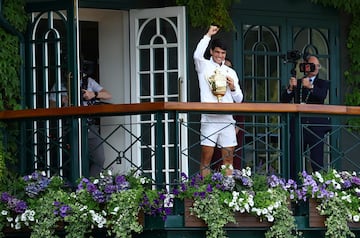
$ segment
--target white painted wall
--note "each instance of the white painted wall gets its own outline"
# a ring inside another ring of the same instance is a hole
[[[99,77],[101,85],[112,94],[113,98],[108,102],[115,104],[130,102],[130,96],[129,83],[130,79],[129,48],[129,35],[128,12],[115,10],[87,9],[79,9],[79,21],[93,21],[98,22],[99,30]],[[103,138],[110,134],[118,124],[125,124],[129,117],[107,117],[101,119],[101,134]],[[115,132],[107,141],[118,150],[122,151],[126,149],[126,143],[128,146],[130,142],[124,143],[126,134],[123,130]],[[105,166],[113,162],[118,155],[114,150],[107,145],[104,145],[106,162]],[[121,164],[114,163],[111,169],[116,173],[124,173],[129,169],[124,160]]]

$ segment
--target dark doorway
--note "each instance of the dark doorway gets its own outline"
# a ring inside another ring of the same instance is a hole
[[[99,55],[98,26],[98,22],[88,21],[79,21],[79,34],[80,54],[80,58],[83,63],[87,68],[89,72],[88,74],[93,78],[99,82],[99,64],[98,66]]]

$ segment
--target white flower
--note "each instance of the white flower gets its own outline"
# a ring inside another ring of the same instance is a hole
[[[112,176],[112,171],[111,170],[107,170],[108,175],[111,176]]]
[[[349,194],[347,195],[345,195],[340,198],[343,200],[345,200],[350,203],[352,202],[351,199],[351,195]]]
[[[24,213],[21,214],[20,220],[24,222],[25,221],[27,220],[27,216],[26,218],[27,215],[25,211]]]
[[[258,217],[259,216],[261,215],[261,210],[257,208],[252,208],[252,211],[256,213]]]
[[[251,168],[249,167],[244,168],[246,169],[242,169],[242,174],[247,176],[250,177],[251,175]]]
[[[334,169],[333,168],[333,173],[335,177],[336,178],[340,178],[341,177],[339,173]]]
[[[41,175],[45,177],[46,176],[46,172],[45,171],[41,171]]]
[[[340,190],[341,189],[341,185],[337,182],[334,180],[332,180],[333,185],[335,189]]]
[[[244,206],[246,211],[249,212],[250,211],[250,207],[249,204],[245,204],[245,206]]]
[[[322,182],[323,184],[324,180],[321,174],[317,171],[315,173],[315,178],[316,176],[321,184]]]
[[[21,224],[20,223],[16,223],[15,226],[16,231],[17,230],[21,229]]]
[[[142,184],[146,184],[147,181],[145,177],[141,177],[143,178],[140,178],[140,183]]]
[[[118,206],[114,208],[113,211],[115,214],[119,211],[120,207],[118,207]]]
[[[12,217],[8,217],[6,218],[9,223],[13,221],[13,218]]]
[[[99,180],[98,179],[94,179],[93,184],[98,184],[99,182]],[[102,179],[104,177],[102,174]]]
[[[8,211],[4,210],[2,210],[1,214],[5,216],[8,215]]]
[[[266,217],[269,222],[273,222],[274,221],[274,217],[273,216],[269,214],[269,215],[266,216]]]
[[[87,210],[87,206],[86,205],[80,208],[80,210],[81,212],[85,210]]]
[[[354,215],[353,218],[354,223],[355,222],[359,222],[360,218],[360,216],[358,215]]]
[[[164,202],[164,206],[167,207],[173,207],[174,203],[173,205],[173,201],[172,198],[175,197],[171,194],[167,193],[165,196]]]
[[[262,210],[262,214],[268,214],[268,209],[267,208],[263,208]]]
[[[33,210],[29,210],[29,214],[32,218],[33,217],[35,216],[35,211]]]

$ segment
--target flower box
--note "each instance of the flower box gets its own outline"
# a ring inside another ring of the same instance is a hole
[[[325,216],[320,215],[320,212],[315,208],[317,207],[319,203],[314,199],[310,198],[312,199],[309,199],[309,227],[325,227]]]
[[[225,226],[228,227],[269,227],[273,224],[271,223],[266,221],[262,221],[256,216],[251,214],[245,213],[236,212],[235,217],[236,223],[230,223]],[[184,199],[184,207],[185,205],[184,214],[184,226],[187,227],[203,227],[207,226],[203,220],[199,218],[198,219],[195,215],[191,215],[190,208],[193,204],[193,200],[191,199]]]
[[[316,228],[314,227],[321,228],[325,227],[325,221],[326,217],[322,215],[320,215],[320,213],[316,208],[319,204],[316,200],[311,198],[310,200],[309,198],[309,227]],[[360,222],[354,223],[352,222],[348,222],[348,226],[351,228],[360,228]]]

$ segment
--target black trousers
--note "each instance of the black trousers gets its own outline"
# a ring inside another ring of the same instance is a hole
[[[301,155],[296,155],[295,152],[296,146],[299,146],[302,148],[302,152],[306,151],[308,147],[310,151],[310,163],[313,171],[318,171],[322,169],[324,165],[324,140],[325,136],[331,129],[330,122],[328,118],[316,118],[312,117],[310,118],[302,118],[301,121],[303,125],[305,125],[302,129],[302,136],[295,133],[295,125],[294,120],[291,121],[290,128],[290,178],[296,179],[299,172],[303,172],[299,170],[301,168],[296,168],[296,164],[300,164],[296,160]],[[299,144],[297,145],[295,139],[298,135],[298,140]],[[317,124],[317,126],[312,126],[313,124]],[[304,124],[310,124],[307,126]]]
[[[98,176],[103,169],[105,160],[103,141],[99,133],[99,126],[95,125],[89,125],[88,134],[88,147],[90,159],[89,163],[90,165],[90,169],[89,176],[94,177]]]

